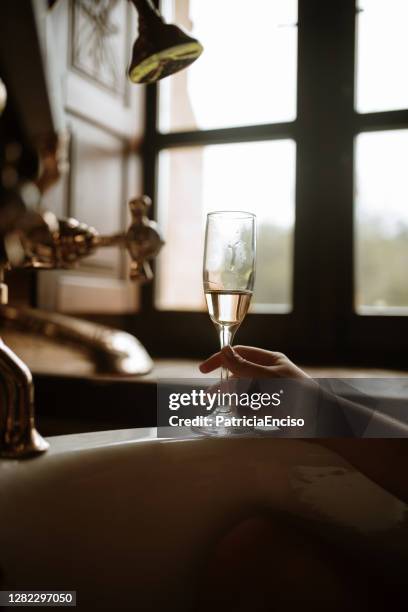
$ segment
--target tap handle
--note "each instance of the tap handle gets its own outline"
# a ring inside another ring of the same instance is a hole
[[[150,198],[146,195],[142,195],[142,196],[134,198],[129,201],[129,208],[132,219],[132,223],[139,223],[143,216],[147,218],[148,212],[150,208],[152,203]]]
[[[145,283],[150,282],[154,277],[151,265],[150,265],[149,261],[131,261],[130,268],[130,272],[129,274],[130,280],[138,282],[142,284]]]
[[[158,254],[164,243],[156,223],[148,218],[148,211],[151,205],[151,199],[146,195],[130,200],[129,205],[131,216],[131,224],[125,236],[125,244],[131,258],[130,275],[131,280],[142,282],[150,281],[153,277],[152,269],[148,260],[152,259]]]

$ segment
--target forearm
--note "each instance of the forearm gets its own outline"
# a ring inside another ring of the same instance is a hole
[[[340,455],[365,475],[404,502],[408,504],[408,477],[407,473],[408,461],[408,439],[379,439],[327,438],[315,440],[320,444]]]
[[[319,399],[319,415],[318,420],[323,424],[321,437],[315,441],[337,453],[365,475],[401,500],[408,503],[408,478],[407,474],[408,460],[408,429],[406,424],[385,414],[379,410],[371,407],[353,402],[345,398],[328,392],[320,388]],[[325,431],[333,432],[325,435]]]

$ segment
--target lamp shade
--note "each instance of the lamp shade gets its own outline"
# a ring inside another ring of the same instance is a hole
[[[134,83],[146,84],[155,82],[165,77],[175,73],[185,68],[193,62],[201,55],[203,48],[199,41],[189,35],[176,25],[166,24],[158,12],[148,0],[131,0],[139,13],[139,36],[134,44],[131,63],[128,72],[130,80]]]

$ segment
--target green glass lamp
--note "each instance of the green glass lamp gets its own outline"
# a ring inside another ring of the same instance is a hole
[[[139,17],[139,35],[134,44],[131,63],[128,72],[129,78],[133,83],[146,84],[152,83],[177,72],[187,67],[201,55],[203,48],[198,40],[190,36],[179,27],[172,24],[166,24],[158,11],[150,0],[130,0],[137,10]]]

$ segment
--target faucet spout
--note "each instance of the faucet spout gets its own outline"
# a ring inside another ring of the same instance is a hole
[[[0,457],[9,458],[21,458],[31,456],[46,451],[49,445],[35,429],[34,416],[34,389],[30,370],[0,338]]]
[[[49,448],[49,444],[44,440],[35,428],[34,411],[34,389],[31,372],[26,365],[0,338],[0,458],[22,458],[32,456],[44,452]],[[6,305],[8,300],[7,286],[4,282],[4,269],[0,266],[0,304]]]

